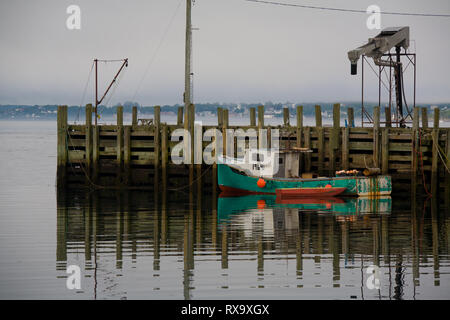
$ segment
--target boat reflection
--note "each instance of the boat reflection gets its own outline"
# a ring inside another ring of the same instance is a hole
[[[277,219],[274,214],[278,215],[282,214],[289,215],[311,212],[334,215],[338,221],[347,220],[352,221],[364,215],[371,214],[390,214],[392,209],[392,202],[391,197],[381,197],[371,198],[367,197],[349,198],[339,198],[335,197],[327,198],[309,198],[283,199],[273,195],[257,195],[235,196],[228,196],[225,194],[220,194],[218,201],[218,218],[219,222],[225,222],[237,217],[245,215],[251,215],[260,216],[261,214],[270,215]],[[265,217],[266,220],[271,218]]]

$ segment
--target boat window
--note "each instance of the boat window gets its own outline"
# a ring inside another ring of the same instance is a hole
[[[252,155],[252,160],[255,162],[264,162],[264,155],[259,153],[255,153],[253,154]]]

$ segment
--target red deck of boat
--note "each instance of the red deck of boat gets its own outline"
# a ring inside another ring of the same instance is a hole
[[[335,187],[325,187],[321,188],[295,188],[277,189],[276,192],[277,197],[283,198],[283,199],[303,197],[332,197],[342,193],[347,189],[344,187],[339,188]]]

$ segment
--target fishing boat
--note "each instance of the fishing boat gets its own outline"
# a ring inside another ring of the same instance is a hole
[[[391,194],[392,188],[391,177],[387,175],[367,176],[347,176],[325,177],[310,178],[290,177],[281,177],[276,174],[280,172],[279,167],[280,150],[275,151],[268,149],[264,150],[260,149],[255,149],[251,150],[247,150],[243,159],[236,159],[228,157],[218,157],[217,167],[218,173],[218,184],[222,192],[234,195],[257,194],[276,194],[277,192],[294,193],[302,189],[315,189],[319,194],[327,188],[344,188],[341,195],[350,196],[386,196]],[[293,189],[293,191],[285,191],[288,189]]]

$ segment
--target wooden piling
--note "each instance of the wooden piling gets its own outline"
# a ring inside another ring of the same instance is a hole
[[[333,126],[329,139],[329,175],[334,177],[336,169],[336,151],[339,147],[340,125],[340,104],[333,104]]]
[[[92,146],[93,144],[92,161],[92,182],[96,184],[98,183],[99,173],[100,169],[99,162],[99,141],[100,137],[99,133],[100,127],[98,125],[93,127]]]
[[[183,107],[178,107],[177,114],[177,126],[182,126],[183,124]]]
[[[161,124],[161,166],[162,172],[163,190],[166,190],[167,186],[166,184],[167,180],[167,167],[169,160],[168,138],[168,129],[166,123]]]
[[[132,125],[135,126],[136,126],[138,121],[136,120],[138,119],[137,116],[137,106],[133,106],[132,109]]]
[[[160,143],[160,106],[155,106],[154,109],[154,163],[155,171],[159,171],[160,157],[161,148]]]
[[[86,169],[86,173],[89,177],[90,179],[91,172],[92,150],[92,104],[87,104],[85,112],[86,112],[85,129],[85,151]]]
[[[418,152],[420,152],[419,147],[419,111],[420,111],[419,107],[414,107],[413,114],[412,138],[411,145],[412,143],[411,154],[411,166],[412,170],[411,179],[411,191],[413,198],[415,198],[417,186],[418,162],[419,161],[418,156]]]
[[[389,107],[385,107],[385,127],[391,127],[392,125],[391,121],[391,117],[390,108]]]
[[[377,168],[381,165],[379,164],[380,152],[379,135],[380,123],[380,108],[381,107],[377,106],[373,108],[373,118],[374,122],[373,127],[373,167]]]
[[[123,158],[123,143],[124,139],[123,132],[123,108],[122,106],[118,106],[116,111],[117,115],[117,124],[116,135],[117,133],[116,140],[117,165],[117,169],[116,180],[117,185],[121,185],[121,184],[123,180],[122,174]]]
[[[431,179],[431,186],[432,190],[431,192],[434,198],[438,198],[438,190],[439,190],[438,186],[439,182],[438,175],[439,153],[439,109],[435,107],[434,112],[434,116],[432,136],[432,156]]]
[[[303,106],[297,106],[296,110],[297,122],[297,132],[296,130],[297,147],[302,147],[302,141],[303,121]],[[299,159],[299,167],[300,171],[302,171],[303,165],[303,154],[300,154]]]
[[[422,115],[422,128],[424,129],[428,128],[428,120],[427,109],[426,107],[422,107],[421,109]]]
[[[218,127],[221,128],[223,127],[223,109],[220,107],[218,107],[217,110]]]
[[[67,131],[67,106],[66,105],[62,106],[58,106],[57,113],[57,183],[58,187],[64,187],[66,180],[66,169],[68,158],[68,147],[67,140],[68,142]]]
[[[304,130],[305,148],[310,149],[311,147],[311,128],[309,127],[305,127]],[[310,173],[311,171],[311,153],[307,152],[305,156],[305,172]]]
[[[264,126],[264,107],[263,105],[259,105],[258,108],[258,128],[263,128]]]
[[[354,127],[354,109],[350,107],[348,108],[347,109],[348,123],[348,127]]]
[[[322,127],[322,119],[321,106],[319,105],[315,105],[315,115],[316,127]]]
[[[347,127],[343,127],[345,128],[342,128],[342,150],[341,161],[342,169],[347,170],[349,170],[349,130],[351,130]]]
[[[227,131],[229,123],[228,113],[228,109],[223,109],[222,112],[222,136],[223,140],[222,144],[223,148],[223,154],[224,156],[228,155],[226,150],[228,149],[227,144]],[[229,156],[233,156],[231,155],[229,155]]]
[[[286,107],[284,108],[283,109],[283,117],[284,125],[286,126],[290,126],[289,110],[290,109]]]
[[[250,126],[256,126],[256,109],[253,107],[251,107],[249,113],[250,111]]]
[[[382,129],[382,140],[381,155],[382,159],[381,164],[382,174],[387,175],[389,171],[389,127]]]
[[[125,126],[123,130],[124,130],[124,142],[123,163],[124,171],[123,176],[123,182],[125,186],[129,186],[131,183],[131,127],[129,126]]]

